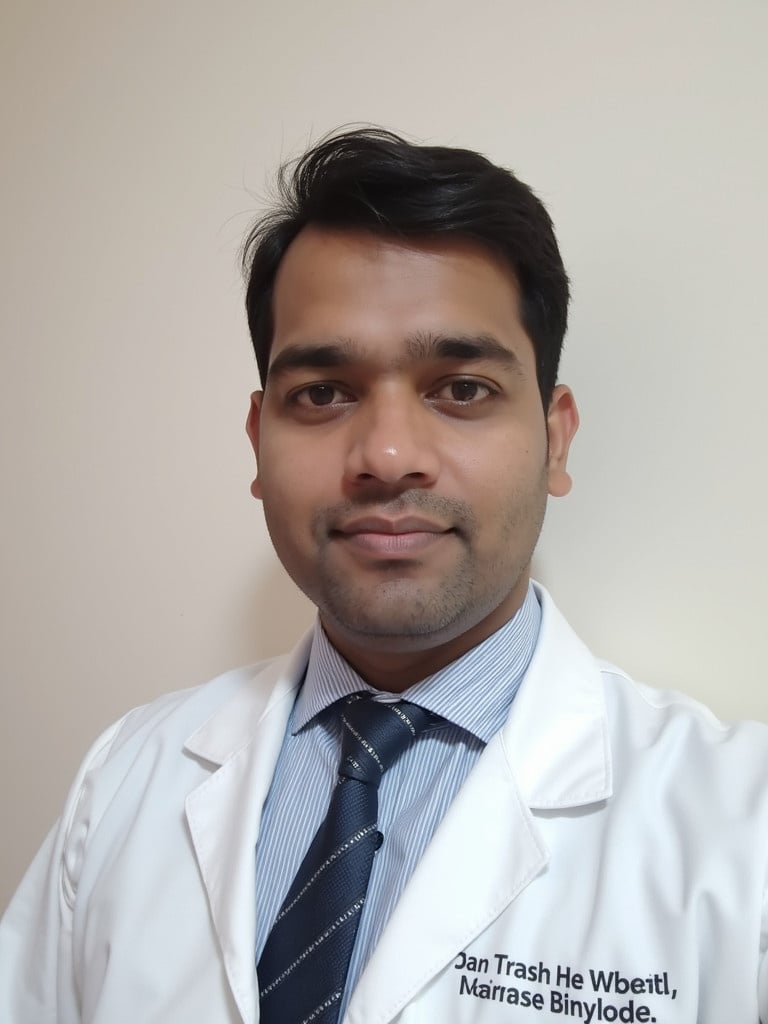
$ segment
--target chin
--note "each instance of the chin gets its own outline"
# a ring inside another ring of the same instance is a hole
[[[452,605],[436,607],[434,601],[410,602],[410,609],[403,599],[392,606],[374,608],[361,602],[352,607],[340,607],[332,601],[321,608],[321,619],[332,624],[335,631],[357,645],[384,652],[403,652],[423,650],[451,641],[474,627],[478,620],[478,610],[476,604],[469,607]]]

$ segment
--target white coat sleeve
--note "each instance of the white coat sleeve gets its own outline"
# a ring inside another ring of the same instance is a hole
[[[0,1020],[5,1024],[80,1024],[78,988],[78,966],[73,946],[73,912],[89,823],[81,810],[85,785],[90,772],[102,764],[121,725],[122,719],[103,734],[85,758],[68,797],[62,817],[49,834],[27,872],[0,923]]]

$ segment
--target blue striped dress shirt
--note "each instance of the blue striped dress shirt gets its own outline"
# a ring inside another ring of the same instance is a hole
[[[446,725],[430,731],[413,744],[384,775],[379,790],[379,828],[386,839],[376,855],[350,966],[339,1019],[343,1018],[347,1002],[409,877],[450,804],[487,742],[504,723],[536,644],[541,612],[531,585],[522,606],[508,623],[458,660],[399,694],[382,693],[367,685],[330,644],[320,624],[316,624],[306,676],[294,706],[264,809],[256,854],[256,962],[299,865],[326,812],[336,780],[341,744],[341,724],[330,706],[353,691],[369,690],[382,700],[407,699],[443,717]]]

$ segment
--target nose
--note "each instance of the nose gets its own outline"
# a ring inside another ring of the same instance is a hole
[[[375,396],[367,396],[349,422],[349,441],[345,471],[348,482],[358,485],[376,481],[392,486],[429,486],[437,479],[439,468],[439,458],[434,413],[426,407],[418,396],[402,396],[388,390]]]

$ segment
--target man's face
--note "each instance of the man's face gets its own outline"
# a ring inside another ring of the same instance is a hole
[[[484,638],[514,614],[527,589],[529,564],[544,516],[547,493],[565,494],[571,485],[564,464],[578,418],[570,390],[558,387],[545,417],[536,378],[534,349],[520,322],[517,284],[513,272],[478,245],[454,241],[408,243],[354,232],[309,227],[291,244],[278,273],[273,297],[274,336],[265,391],[253,396],[248,426],[259,468],[252,492],[263,501],[267,525],[277,553],[289,574],[316,606],[331,640],[357,666],[368,652],[379,657],[423,651],[429,669],[458,655]]]

